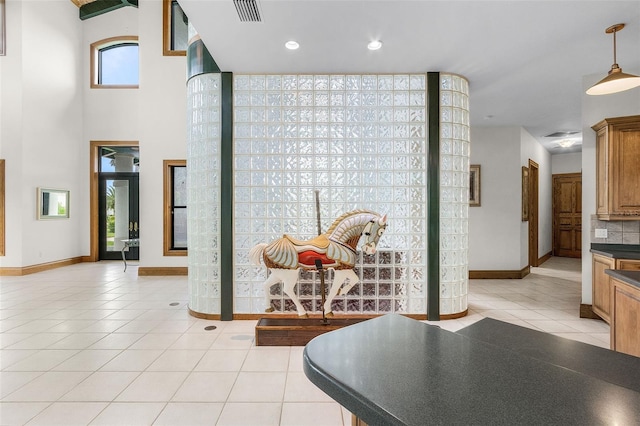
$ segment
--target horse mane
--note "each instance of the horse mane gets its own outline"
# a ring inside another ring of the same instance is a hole
[[[334,221],[328,229],[325,234],[328,235],[332,234],[338,227],[343,222],[350,217],[362,214],[369,214],[374,217],[380,217],[379,214],[369,210],[363,209],[358,209],[343,214]]]

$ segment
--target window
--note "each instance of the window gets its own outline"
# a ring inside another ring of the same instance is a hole
[[[101,40],[91,44],[91,88],[138,88],[139,80],[138,36],[122,36]]]
[[[188,43],[188,19],[184,13],[176,0],[163,0],[163,56],[185,56]]]
[[[5,34],[6,36],[5,27],[5,0],[0,0],[0,55],[5,55]]]
[[[164,160],[164,256],[187,256],[187,199],[186,179],[187,175],[186,164],[186,160]]]

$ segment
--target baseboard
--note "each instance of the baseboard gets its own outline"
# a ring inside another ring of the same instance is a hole
[[[580,307],[579,317],[581,318],[594,319],[602,319],[601,317],[594,312],[593,312],[591,304],[581,304]]]
[[[22,276],[54,269],[79,263],[83,262],[83,257],[81,256],[72,258],[38,264],[22,267],[8,267],[0,268],[0,276]]]
[[[188,275],[188,267],[138,267],[138,276],[184,276]]]
[[[530,268],[531,267],[527,266],[520,270],[469,270],[469,279],[522,279],[530,273]]]
[[[541,265],[552,257],[552,251],[550,251],[547,253],[539,258],[537,263],[539,267]]]

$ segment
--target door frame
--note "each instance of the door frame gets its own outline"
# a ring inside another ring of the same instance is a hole
[[[94,262],[99,261],[99,175],[100,148],[112,146],[139,146],[139,141],[90,141],[90,219],[89,223],[90,229],[90,250],[89,261]]]
[[[537,267],[539,264],[538,250],[539,226],[538,222],[539,214],[539,164],[529,158],[528,162],[529,172],[529,211],[528,234],[528,243],[529,251],[528,255],[529,261],[529,266],[533,267]]]

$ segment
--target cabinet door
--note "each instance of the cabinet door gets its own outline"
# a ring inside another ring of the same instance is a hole
[[[636,315],[640,307],[640,291],[634,287],[613,278],[611,281],[612,288],[611,299],[612,303],[611,324],[611,349],[616,351],[625,353],[636,356],[640,356],[640,315]]]
[[[616,269],[627,270],[640,270],[640,260],[620,259],[617,262]]]
[[[618,128],[617,125],[613,135],[611,147],[613,156],[612,160],[616,166],[612,168],[610,191],[612,191],[613,200],[612,207],[615,214],[634,215],[640,215],[640,123],[633,126],[629,125]]]
[[[593,255],[592,282],[592,308],[595,313],[608,323],[610,322],[610,276],[605,273],[605,269],[614,269],[615,265],[615,259],[597,255]]]

